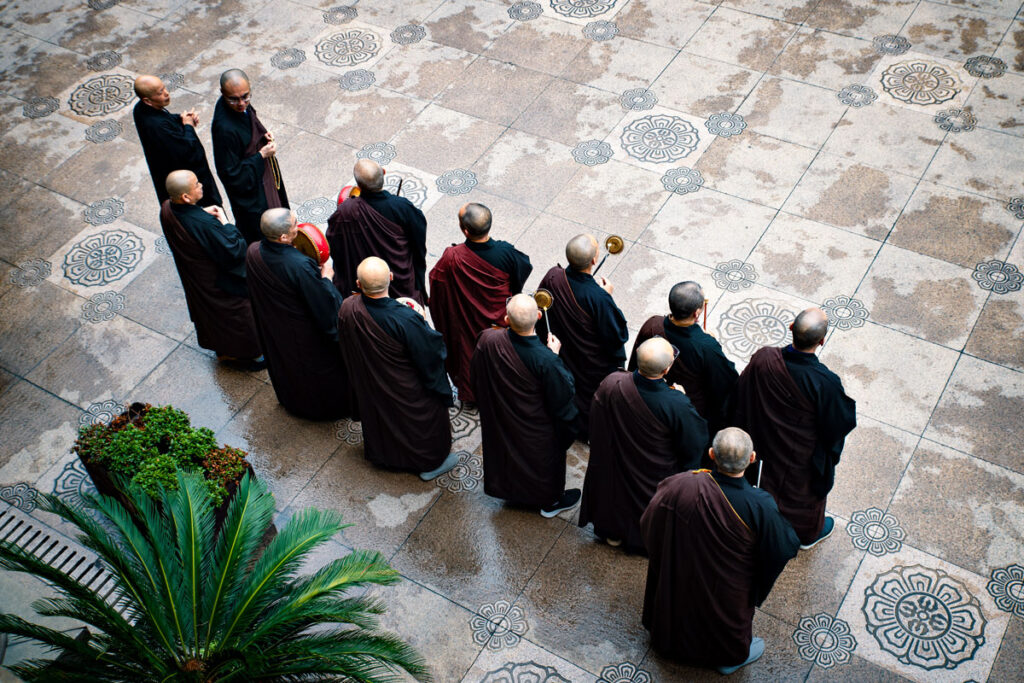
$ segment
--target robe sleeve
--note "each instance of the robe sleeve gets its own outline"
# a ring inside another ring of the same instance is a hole
[[[317,327],[323,334],[334,342],[338,342],[338,311],[343,300],[331,280],[322,277],[314,262],[310,259],[303,257],[300,272],[296,273],[295,282],[300,291]]]
[[[753,499],[750,508],[755,518],[756,533],[758,542],[754,594],[755,606],[760,606],[768,596],[775,582],[789,560],[796,556],[799,549],[800,542],[790,523],[781,515],[773,498],[765,491],[758,489],[748,489],[748,493]]]
[[[544,363],[540,379],[542,383],[544,395],[544,403],[546,412],[559,422],[570,424],[575,420],[579,412],[574,402],[575,390],[573,377],[556,355],[552,362]],[[545,352],[553,354],[549,349],[545,348]]]
[[[624,316],[609,294],[602,297],[597,298],[592,317],[602,344],[622,365],[626,359],[624,345],[628,340],[629,335]]]
[[[829,376],[823,379],[824,386],[816,402],[818,417],[818,440],[822,447],[832,458],[834,464],[838,464],[845,442],[845,438],[856,426],[855,401],[847,396],[838,377],[829,371]]]
[[[710,423],[720,429],[728,424],[729,401],[734,390],[738,379],[738,374],[733,363],[724,354],[719,344],[708,345],[705,352],[704,377],[704,386],[708,388],[709,396],[708,404]]]
[[[215,217],[205,214],[209,220],[203,219],[203,229],[190,232],[199,243],[221,271],[228,272],[244,278],[247,272],[245,267],[247,243],[235,225],[231,223],[222,225]]]
[[[257,152],[243,158],[245,147],[237,135],[232,122],[223,122],[214,130],[213,141],[216,168],[219,177],[229,195],[240,195],[244,197],[253,194],[261,183],[265,166],[263,157]]]
[[[521,293],[524,285],[532,272],[533,267],[528,256],[517,249],[511,248],[511,254],[513,262],[512,268],[509,274],[510,278],[510,290],[513,295]]]
[[[412,263],[415,276],[415,284],[421,291],[425,291],[426,253],[426,239],[427,221],[423,212],[410,201],[403,197],[392,197],[391,201],[396,204],[404,219],[403,223],[411,248]]]
[[[709,442],[707,422],[698,413],[691,402],[683,396],[673,397],[673,416],[671,428],[672,436],[676,458],[680,471],[699,469],[705,446]]]
[[[404,316],[396,327],[400,337],[407,349],[418,376],[428,390],[443,397],[449,406],[454,405],[450,384],[445,369],[446,349],[442,335],[429,327],[423,317],[409,309],[409,316]]]
[[[194,127],[182,123],[179,116],[168,112],[166,116],[156,116],[151,118],[149,124],[151,128],[149,139],[151,145],[157,147],[154,151],[161,159],[172,160],[183,168],[194,168],[201,167],[205,162],[205,153],[197,136]]]

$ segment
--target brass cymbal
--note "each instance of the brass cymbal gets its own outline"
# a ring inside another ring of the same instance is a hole
[[[553,305],[553,296],[548,290],[541,288],[534,292],[533,296],[539,308],[545,311]]]
[[[617,254],[623,251],[625,245],[623,238],[617,235],[611,235],[605,239],[605,249],[611,254]]]

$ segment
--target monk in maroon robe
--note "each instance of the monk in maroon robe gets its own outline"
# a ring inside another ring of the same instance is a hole
[[[547,315],[552,330],[563,342],[561,357],[574,377],[576,390],[576,404],[580,414],[579,438],[584,441],[588,440],[590,406],[595,392],[603,379],[614,370],[622,368],[626,359],[624,345],[629,335],[624,316],[612,298],[613,286],[605,277],[595,278],[592,274],[597,263],[600,250],[596,239],[592,235],[581,234],[571,239],[565,248],[569,267],[554,266],[542,279],[539,286],[552,292],[554,302]]]
[[[420,313],[388,296],[391,274],[386,263],[378,257],[369,257],[358,266],[356,283],[362,293],[345,298],[338,314],[340,345],[351,378],[358,389],[363,432],[365,457],[376,465],[419,473],[422,480],[428,481],[452,469],[458,462],[458,455],[451,452],[452,436],[448,410],[452,403],[451,391],[444,369],[445,348],[440,334],[430,328]]]
[[[697,413],[687,396],[667,383],[664,378],[674,362],[673,348],[664,338],[647,340],[637,351],[638,370],[634,372],[615,371],[605,378],[595,394],[591,407],[591,448],[585,479],[579,521],[581,527],[593,521],[595,533],[612,545],[623,543],[628,551],[644,553],[639,521],[659,482],[675,473],[699,467],[704,450],[709,441],[706,422]]]
[[[767,492],[751,487],[742,474],[755,457],[750,438],[744,431],[730,427],[716,434],[710,454],[717,467],[716,471],[698,470],[676,474],[662,481],[641,519],[642,534],[650,556],[644,600],[643,623],[650,633],[652,647],[663,656],[693,665],[717,667],[720,673],[729,674],[761,657],[765,648],[763,639],[751,636],[755,607],[763,603],[784,566],[798,552],[799,540]]]
[[[390,297],[410,297],[425,306],[427,301],[424,282],[426,247],[426,219],[422,211],[406,198],[394,195],[384,189],[384,171],[375,161],[363,159],[356,162],[353,173],[361,194],[341,202],[329,220],[326,235],[335,264],[334,282],[343,297],[347,297],[356,290],[355,283],[357,267],[368,257],[375,256],[385,260],[394,276],[390,289]]]
[[[465,243],[448,247],[429,275],[431,291],[430,311],[435,326],[443,335],[449,352],[447,364],[448,371],[462,401],[477,402],[470,376],[470,362],[479,334],[493,326],[504,326],[505,305],[510,296],[521,292],[523,284],[532,270],[529,258],[506,242],[489,237],[492,219],[490,210],[481,204],[471,203],[463,206],[459,212],[460,227],[466,238]]]
[[[817,359],[815,352],[824,342],[828,327],[827,315],[820,309],[812,308],[800,313],[792,325],[793,344],[785,348],[765,347],[756,352],[738,380],[735,423],[750,433],[763,462],[761,478],[763,488],[774,496],[782,513],[794,527],[805,550],[832,534],[835,520],[825,515],[826,498],[834,483],[835,468],[839,461],[846,437],[856,426],[856,402],[845,394],[841,380]]]
[[[338,351],[337,314],[342,300],[330,279],[333,274],[330,259],[321,267],[290,244],[298,233],[295,213],[287,209],[279,208],[266,211],[260,223],[265,239],[249,245],[246,258],[249,290],[253,311],[272,384],[279,401],[290,413],[311,420],[328,420],[355,415],[355,406],[345,366]]]
[[[165,186],[170,198],[161,206],[160,221],[181,280],[190,317],[195,326],[198,343],[201,347],[215,351],[220,359],[232,362],[250,358],[250,367],[263,366],[262,353],[247,292],[245,262],[246,242],[236,227],[228,222],[221,207],[200,208],[205,189],[191,170],[175,170],[168,175]]]

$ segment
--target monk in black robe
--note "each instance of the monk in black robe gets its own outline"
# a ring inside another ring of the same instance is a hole
[[[471,361],[471,375],[480,410],[483,444],[484,492],[514,504],[540,508],[543,516],[552,517],[579,504],[580,489],[565,490],[566,451],[574,440],[577,411],[573,399],[573,378],[558,357],[560,342],[550,333],[546,345],[538,339],[535,329],[540,313],[532,296],[518,294],[508,301],[506,322],[509,328],[488,329],[481,334]]]
[[[751,637],[755,607],[761,605],[788,561],[798,553],[799,540],[768,492],[751,487],[742,474],[755,457],[750,437],[740,429],[728,428],[716,434],[710,454],[718,471],[698,470],[676,474],[662,481],[640,521],[649,559],[642,623],[650,631],[652,647],[663,656],[693,665],[717,667],[719,672],[727,675],[762,656],[765,648],[763,639]]]
[[[552,292],[554,302],[547,315],[552,330],[563,342],[561,357],[575,379],[576,404],[580,414],[580,439],[587,442],[588,436],[590,406],[595,391],[606,376],[615,370],[623,367],[626,359],[624,344],[629,338],[624,316],[612,298],[613,286],[605,277],[596,278],[591,274],[597,262],[600,250],[596,239],[592,235],[582,234],[571,239],[566,248],[567,268],[553,267],[543,278],[539,286]]]
[[[328,420],[355,415],[355,405],[344,363],[338,351],[337,316],[342,301],[331,281],[333,271],[330,259],[321,267],[290,244],[298,233],[295,213],[287,209],[279,208],[266,211],[261,221],[264,240],[249,245],[246,258],[248,287],[261,344],[266,356],[269,375],[279,402],[292,414],[312,420]]]
[[[448,409],[453,404],[450,386],[444,370],[445,347],[440,334],[430,328],[420,313],[388,296],[392,275],[386,262],[376,257],[369,257],[358,266],[356,283],[362,294],[345,298],[338,315],[340,346],[353,384],[359,388],[359,403],[363,429],[365,457],[376,465],[419,473],[422,480],[429,481],[452,469],[458,462],[458,454],[451,453],[452,435]]]
[[[596,392],[591,406],[590,425],[591,447],[584,485],[579,521],[581,528],[593,521],[595,533],[615,547],[623,543],[628,551],[643,553],[644,549],[640,526],[640,519],[659,483],[668,476],[700,466],[702,455],[709,441],[706,422],[696,411],[686,395],[665,381],[665,376],[673,365],[673,348],[664,338],[652,338],[636,350],[639,369],[633,372],[617,371],[606,377]]]
[[[459,209],[459,225],[466,239],[464,243],[446,248],[441,258],[430,273],[431,293],[430,311],[435,325],[444,336],[449,352],[447,367],[460,399],[472,403],[476,398],[470,376],[470,363],[479,334],[492,326],[504,326],[505,308],[509,297],[522,291],[522,286],[533,270],[529,257],[506,242],[490,238],[492,215],[487,207],[477,203],[469,203]]]
[[[698,283],[689,281],[676,284],[670,291],[669,300],[670,316],[652,316],[645,322],[639,331],[628,366],[631,371],[636,369],[636,349],[651,337],[660,336],[666,338],[679,352],[666,378],[669,383],[681,385],[696,410],[708,423],[709,434],[714,434],[729,424],[729,401],[732,396],[738,376],[735,366],[724,354],[718,341],[701,328],[699,321],[705,306],[704,292]]]
[[[735,423],[751,434],[763,462],[762,487],[774,496],[782,513],[794,527],[805,550],[832,534],[835,520],[825,515],[827,493],[833,488],[836,466],[840,459],[846,436],[856,427],[856,402],[846,395],[840,379],[818,360],[815,352],[824,342],[828,327],[827,315],[820,309],[812,308],[799,313],[791,327],[794,343],[785,348],[765,347],[754,354],[738,380]]]
[[[211,130],[216,170],[230,201],[236,224],[249,243],[261,240],[260,223],[263,213],[268,209],[290,207],[276,155],[277,147],[273,134],[267,131],[251,105],[251,90],[248,77],[240,69],[230,69],[222,74],[220,81],[221,96],[216,103]]]
[[[383,189],[385,172],[375,161],[363,159],[356,162],[353,173],[361,194],[341,202],[329,220],[326,235],[335,264],[335,284],[344,298],[354,292],[357,266],[370,256],[379,257],[387,263],[394,277],[390,289],[390,296],[411,298],[426,306],[425,269],[427,221],[422,211],[406,198],[394,195]]]
[[[171,99],[165,84],[158,76],[144,75],[135,79],[134,90],[139,99],[133,110],[133,118],[159,201],[162,205],[169,197],[165,184],[168,175],[175,170],[188,170],[194,173],[203,187],[203,195],[199,202],[199,206],[222,206],[222,200],[207,161],[205,150],[194,129],[200,124],[198,114],[192,109],[179,115],[166,111]]]
[[[182,283],[191,320],[195,325],[198,343],[201,347],[215,351],[221,361],[237,362],[242,359],[250,359],[246,367],[258,368],[264,366],[261,349],[246,288],[246,242],[235,226],[229,223],[220,206],[200,208],[205,188],[192,171],[178,170],[168,174],[165,190],[171,197],[162,204],[160,218],[162,227]]]

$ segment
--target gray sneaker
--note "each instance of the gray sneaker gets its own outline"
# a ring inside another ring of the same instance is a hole
[[[446,473],[455,467],[459,461],[459,455],[456,453],[450,453],[449,455],[439,467],[430,471],[421,473],[419,476],[423,481],[431,481],[439,476]]]

